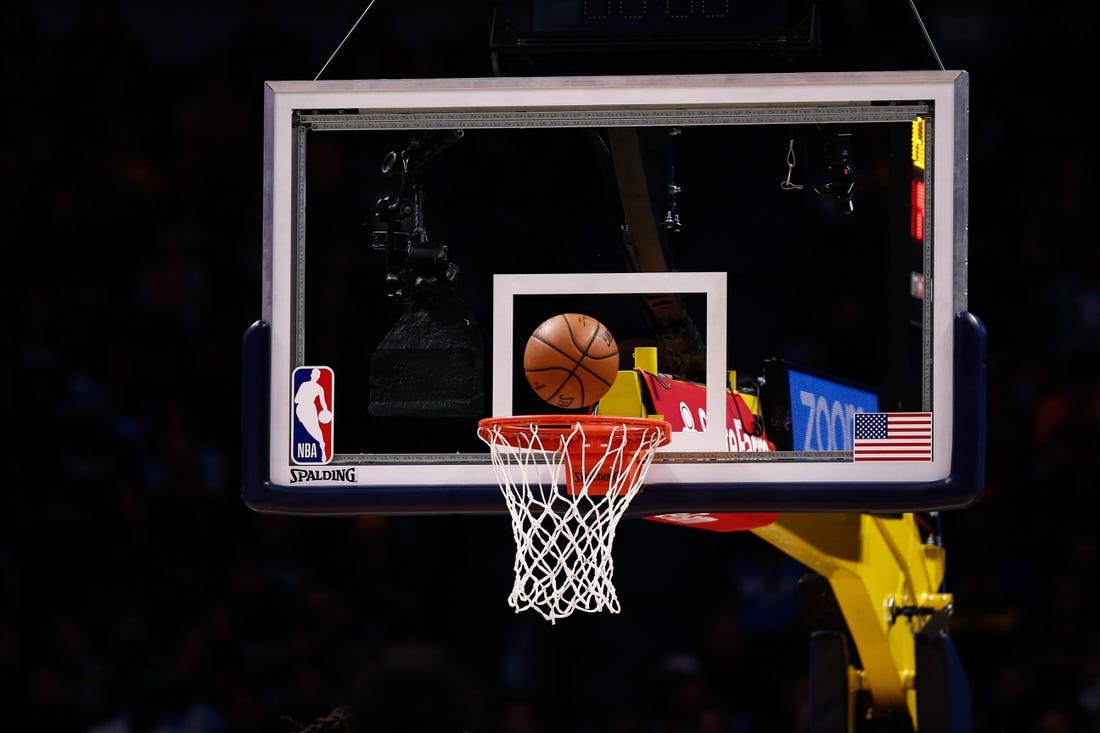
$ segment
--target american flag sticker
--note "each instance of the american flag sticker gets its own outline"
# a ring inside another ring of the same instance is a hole
[[[854,414],[853,461],[932,461],[932,412],[903,413],[858,413]]]

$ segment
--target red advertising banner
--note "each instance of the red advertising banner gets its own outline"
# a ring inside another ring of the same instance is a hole
[[[662,415],[674,432],[703,431],[707,428],[706,386],[639,371],[654,414]],[[730,451],[745,452],[774,451],[775,447],[763,434],[763,427],[743,396],[727,390],[726,411],[727,442]],[[779,514],[770,512],[752,513],[725,513],[684,512],[649,516],[645,519],[719,532],[742,531],[773,523]]]

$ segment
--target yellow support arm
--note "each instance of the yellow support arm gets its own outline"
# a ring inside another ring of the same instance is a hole
[[[944,548],[923,542],[914,515],[883,516],[868,514],[781,514],[776,522],[750,531],[828,580],[848,626],[861,663],[861,669],[850,670],[850,699],[858,690],[870,693],[872,718],[907,711],[917,731],[915,636],[934,611],[949,611],[953,602],[952,595],[939,592],[944,575]]]

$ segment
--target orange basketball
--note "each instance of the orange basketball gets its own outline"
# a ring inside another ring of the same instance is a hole
[[[596,318],[580,313],[567,313],[557,315],[543,322],[531,335],[524,351],[524,369],[529,384],[542,399],[559,408],[570,409],[586,407],[598,401],[611,387],[619,369],[619,353],[616,340],[607,328]]]

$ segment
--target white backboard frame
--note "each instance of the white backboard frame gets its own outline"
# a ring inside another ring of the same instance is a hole
[[[263,276],[262,311],[266,356],[267,404],[257,410],[258,438],[245,437],[245,446],[258,445],[253,471],[246,472],[245,500],[256,509],[294,513],[395,513],[481,511],[484,495],[497,487],[489,455],[438,456],[339,455],[325,470],[308,476],[279,449],[289,444],[290,414],[286,408],[292,369],[303,364],[299,345],[302,302],[296,291],[302,233],[295,228],[295,201],[302,193],[296,172],[303,149],[297,126],[300,112],[323,111],[310,124],[347,125],[345,110],[373,129],[431,127],[673,124],[705,122],[788,124],[819,116],[845,115],[858,122],[905,114],[909,101],[933,109],[928,179],[931,209],[927,279],[929,360],[927,409],[934,414],[933,461],[903,465],[793,459],[772,461],[720,450],[714,433],[680,437],[660,452],[649,473],[649,483],[663,486],[702,487],[714,497],[711,507],[825,508],[838,487],[860,498],[836,502],[841,510],[856,503],[893,506],[966,503],[981,489],[960,486],[955,392],[957,319],[967,312],[967,220],[968,75],[962,71],[905,71],[898,72],[630,77],[569,77],[269,82],[265,87]],[[726,302],[724,273],[625,273],[613,276],[496,276],[496,312],[510,314],[507,299],[527,292],[554,292],[571,282],[597,292],[704,292],[708,300],[708,343],[724,345]],[[708,413],[724,416],[725,406],[715,386],[724,385],[725,365],[707,363]],[[769,503],[750,498],[754,487],[798,486],[797,499]],[[511,343],[510,321],[503,319],[492,327],[496,345]],[[493,414],[510,414],[509,397],[493,388]],[[912,501],[888,498],[889,486],[910,486]],[[440,498],[406,502],[394,496],[425,491]],[[467,501],[436,490],[466,489],[474,499]],[[493,367],[510,376],[510,362],[499,353]],[[965,465],[985,458],[966,456]]]

